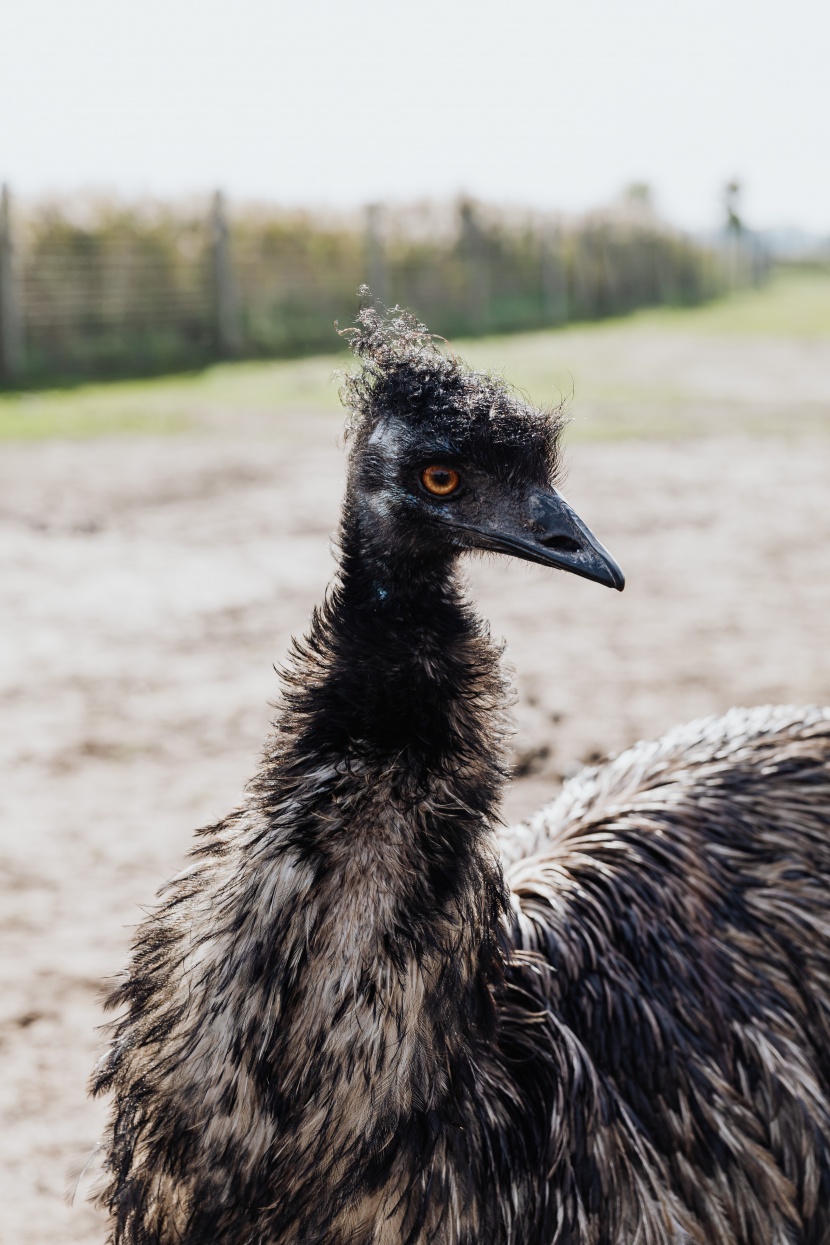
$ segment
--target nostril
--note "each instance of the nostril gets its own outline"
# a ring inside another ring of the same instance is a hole
[[[550,535],[539,539],[539,543],[546,548],[563,553],[576,553],[580,551],[581,547],[577,541],[567,536],[561,535]]]

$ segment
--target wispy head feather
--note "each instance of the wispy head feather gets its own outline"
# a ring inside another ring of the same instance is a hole
[[[347,412],[347,436],[364,437],[386,416],[395,415],[414,426],[445,428],[463,436],[485,432],[495,445],[532,439],[544,454],[551,477],[555,477],[559,463],[559,436],[565,420],[560,409],[537,409],[502,378],[468,368],[443,339],[432,334],[413,314],[397,306],[390,309],[369,305],[360,310],[354,326],[341,331],[361,365],[360,370],[347,375],[339,393]],[[360,293],[368,297],[369,291],[363,286]]]

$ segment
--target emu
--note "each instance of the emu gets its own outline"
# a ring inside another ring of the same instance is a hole
[[[623,589],[619,567],[557,492],[559,417],[533,408],[499,380],[468,370],[407,313],[365,310],[349,333],[362,367],[344,382],[351,450],[336,577],[304,640],[294,644],[270,741],[241,808],[201,833],[190,861],[137,932],[130,966],[108,1001],[122,1010],[92,1089],[114,1095],[100,1192],[116,1245],[705,1245],[817,1245],[830,1240],[830,710],[783,708],[740,710],[684,727],[580,775],[524,826],[501,829],[497,805],[505,777],[505,683],[498,650],[464,598],[456,567],[463,552],[501,552]]]

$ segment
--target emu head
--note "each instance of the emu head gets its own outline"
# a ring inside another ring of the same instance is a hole
[[[467,369],[458,358],[441,349],[423,325],[398,307],[384,316],[373,307],[360,311],[355,328],[344,330],[362,369],[346,378],[341,395],[350,413],[347,431],[352,443],[344,525],[359,529],[362,547],[377,558],[404,566],[453,556],[464,550],[497,552],[558,568],[622,591],[625,580],[619,566],[556,490],[562,420],[558,413],[535,409],[499,379]]]

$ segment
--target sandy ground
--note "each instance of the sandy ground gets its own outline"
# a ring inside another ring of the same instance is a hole
[[[81,1199],[65,1202],[68,1173],[82,1168],[102,1124],[103,1108],[85,1098],[85,1084],[101,1045],[99,1001],[103,980],[123,963],[131,930],[162,880],[177,870],[193,829],[229,811],[254,767],[277,686],[275,671],[292,633],[302,629],[332,570],[329,536],[336,520],[343,470],[333,423],[321,422],[313,438],[199,437],[22,445],[4,449],[0,463],[0,550],[4,615],[10,640],[1,653],[0,914],[0,1199],[3,1245],[104,1241],[105,1225]],[[755,389],[733,358],[730,399],[747,415],[734,436],[580,444],[571,453],[567,495],[620,561],[630,584],[622,596],[564,575],[495,561],[469,567],[470,588],[506,645],[518,687],[517,779],[506,802],[510,818],[529,812],[578,764],[686,719],[741,703],[830,701],[830,440],[810,429],[830,419],[826,388],[813,402],[810,425],[792,437],[745,434]],[[791,359],[780,377],[782,400],[793,403]]]

